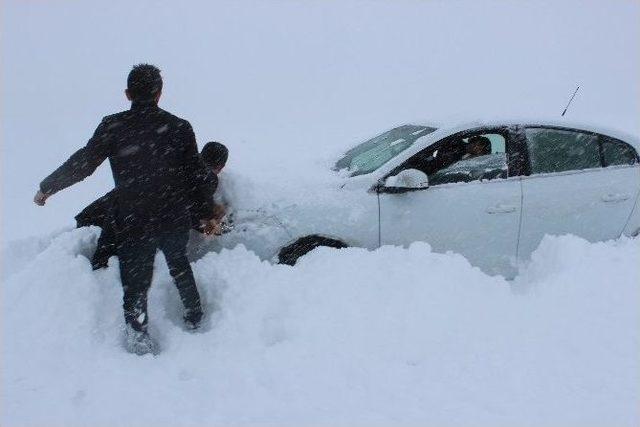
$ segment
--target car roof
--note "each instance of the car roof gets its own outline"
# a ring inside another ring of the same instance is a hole
[[[517,118],[497,118],[462,120],[456,120],[444,121],[437,123],[426,121],[417,121],[417,123],[427,126],[438,128],[440,135],[448,134],[452,134],[469,129],[484,127],[511,126],[519,125],[524,126],[539,126],[560,127],[586,131],[601,134],[619,139],[632,145],[636,150],[640,151],[640,137],[614,128],[588,123],[555,118],[541,118],[519,117]]]

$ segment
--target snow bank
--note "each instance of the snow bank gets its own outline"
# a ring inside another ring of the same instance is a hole
[[[427,244],[417,243],[406,249],[386,246],[372,253],[362,249],[333,250],[322,248],[305,257],[295,268],[265,263],[242,247],[208,255],[193,265],[210,317],[203,333],[187,333],[180,325],[181,306],[164,262],[157,263],[150,299],[151,332],[163,346],[162,355],[139,357],[125,353],[121,345],[121,294],[117,262],[104,271],[92,272],[87,257],[96,239],[96,229],[66,231],[43,241],[5,247],[4,264],[17,267],[6,272],[2,288],[3,378],[4,400],[2,422],[4,426],[33,425],[327,425],[637,425],[640,421],[640,302],[640,239],[592,244],[571,236],[547,238],[514,282],[486,275],[456,254],[433,254]]]

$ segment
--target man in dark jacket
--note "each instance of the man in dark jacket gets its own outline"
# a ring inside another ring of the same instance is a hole
[[[193,131],[189,123],[159,108],[157,104],[161,96],[162,80],[159,69],[151,65],[142,64],[134,67],[128,76],[126,96],[132,102],[131,109],[104,118],[87,144],[71,156],[63,165],[42,181],[34,199],[36,204],[43,205],[51,195],[80,181],[92,174],[105,159],[109,159],[118,195],[114,211],[116,237],[124,295],[123,306],[129,350],[141,354],[158,351],[154,341],[148,336],[147,293],[152,279],[154,258],[158,249],[163,251],[185,308],[184,320],[192,329],[198,326],[203,314],[196,284],[186,256],[186,247],[192,214],[200,218],[207,233],[219,232],[219,226],[213,218],[213,207],[206,189],[206,172],[199,156]]]

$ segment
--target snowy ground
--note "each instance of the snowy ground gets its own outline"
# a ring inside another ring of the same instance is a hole
[[[124,352],[121,345],[121,290],[116,262],[105,271],[93,273],[85,256],[96,237],[96,229],[66,231],[52,238],[14,243],[3,256],[16,270],[7,272],[2,292],[4,425],[107,425],[466,425],[615,425],[636,426],[640,421],[640,279],[638,239],[592,244],[571,236],[546,239],[514,283],[483,274],[458,255],[431,253],[427,244],[415,244],[408,249],[384,247],[374,252],[357,249],[315,251],[294,268],[265,263],[242,248],[209,255],[195,264],[195,274],[212,316],[205,332],[190,334],[180,327],[180,302],[164,263],[158,263],[150,298],[151,329],[163,347],[162,355],[140,357]]]
[[[158,263],[150,298],[151,329],[164,349],[159,357],[135,357],[123,351],[120,340],[122,294],[116,262],[105,271],[92,272],[87,258],[95,242],[97,229],[70,230],[75,213],[114,185],[106,164],[84,182],[51,198],[45,208],[36,208],[31,200],[40,180],[88,139],[101,117],[128,107],[122,92],[130,66],[141,61],[159,64],[166,82],[161,106],[192,121],[200,145],[209,140],[223,140],[232,151],[228,171],[246,188],[292,187],[320,177],[338,153],[392,126],[414,120],[438,121],[452,117],[558,115],[577,84],[582,86],[567,117],[640,135],[640,3],[628,1],[360,1],[192,1],[187,8],[168,1],[36,2],[2,1],[2,147],[1,426],[247,425],[632,425],[640,425],[640,239],[591,244],[571,236],[547,238],[513,283],[484,274],[457,255],[432,254],[425,243],[403,248],[317,250],[293,268],[265,263],[241,247],[203,258],[193,267],[211,317],[204,332],[190,335],[180,327],[180,302],[163,261]],[[256,191],[243,194],[245,198],[270,196]]]

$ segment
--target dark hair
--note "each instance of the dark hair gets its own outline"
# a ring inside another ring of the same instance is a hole
[[[127,89],[132,100],[133,101],[152,101],[162,89],[163,84],[159,69],[156,66],[148,64],[138,64],[133,67],[128,76],[127,81]]]
[[[228,157],[228,151],[227,147],[223,144],[219,142],[212,141],[205,144],[201,152],[201,156],[204,162],[209,166],[213,168],[217,168],[222,167],[226,164]]]
[[[470,138],[469,137],[468,143],[471,144],[476,144],[480,145],[483,152],[487,153],[491,153],[491,141],[488,137],[484,136],[474,136]]]

